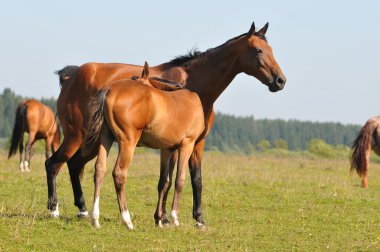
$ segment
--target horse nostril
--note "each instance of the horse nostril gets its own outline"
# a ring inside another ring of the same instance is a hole
[[[278,77],[276,80],[276,84],[279,85],[277,86],[281,88],[282,87],[285,85],[286,80],[281,77]]]

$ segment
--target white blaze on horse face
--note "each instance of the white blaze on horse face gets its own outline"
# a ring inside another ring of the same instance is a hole
[[[129,229],[133,230],[134,228],[133,224],[132,223],[129,211],[127,210],[128,211],[123,211],[121,214],[122,219],[122,223],[128,227]]]
[[[58,218],[59,216],[59,212],[58,205],[57,203],[56,209],[50,213],[51,216],[55,218]]]
[[[177,214],[178,213],[174,210],[171,211],[171,216],[175,225],[178,226],[179,226],[179,222]]]

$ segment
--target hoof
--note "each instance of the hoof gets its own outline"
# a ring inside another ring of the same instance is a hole
[[[201,222],[196,222],[195,227],[199,229],[206,229],[206,227],[205,223]]]
[[[163,219],[159,220],[157,224],[156,223],[157,227],[162,228],[169,227],[170,225],[170,221],[167,219]]]
[[[87,211],[82,212],[81,210],[79,213],[78,211],[77,217],[80,218],[87,218],[89,215]]]
[[[50,214],[51,217],[54,218],[58,218],[59,216],[59,212],[58,205],[57,203],[56,209],[51,211]]]
[[[132,230],[134,229],[134,225],[133,225],[129,211],[127,210],[128,211],[123,211],[121,214],[121,220],[124,225],[129,229]]]
[[[91,223],[94,228],[99,229],[100,229],[99,219],[93,218],[91,218]]]

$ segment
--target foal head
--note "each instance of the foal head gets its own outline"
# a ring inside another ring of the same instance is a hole
[[[269,45],[265,36],[266,32],[268,28],[268,23],[261,29],[256,32],[254,22],[249,31],[245,36],[246,42],[243,46],[242,51],[239,58],[239,63],[245,73],[255,77],[264,84],[268,86],[268,87],[271,92],[275,92],[283,89],[286,82],[286,78],[274,57],[272,49]]]

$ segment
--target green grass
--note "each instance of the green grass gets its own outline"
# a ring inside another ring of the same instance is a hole
[[[195,229],[191,215],[192,203],[191,188],[188,173],[180,210],[181,227],[155,228],[153,216],[155,210],[157,197],[156,188],[159,172],[159,155],[149,152],[137,153],[129,170],[126,192],[129,207],[136,229],[130,232],[120,223],[116,197],[110,172],[108,173],[101,192],[100,205],[101,216],[100,220],[101,230],[95,230],[91,225],[89,219],[79,219],[75,217],[77,210],[74,204],[67,166],[63,168],[57,179],[58,193],[61,216],[58,220],[50,218],[46,209],[47,191],[43,153],[34,155],[31,173],[19,173],[18,168],[18,157],[7,161],[5,152],[0,152],[0,251],[168,251],[176,250],[193,251],[269,251],[380,251],[380,164],[371,163],[369,178],[369,188],[364,190],[359,187],[360,181],[356,174],[350,175],[348,160],[330,159],[326,160],[296,155],[292,156],[264,155],[247,156],[205,153],[203,165],[203,209],[205,220],[208,226],[205,230]],[[92,163],[86,167],[82,183],[88,208],[92,208],[93,178]],[[108,161],[110,171],[116,159],[113,152]]]

